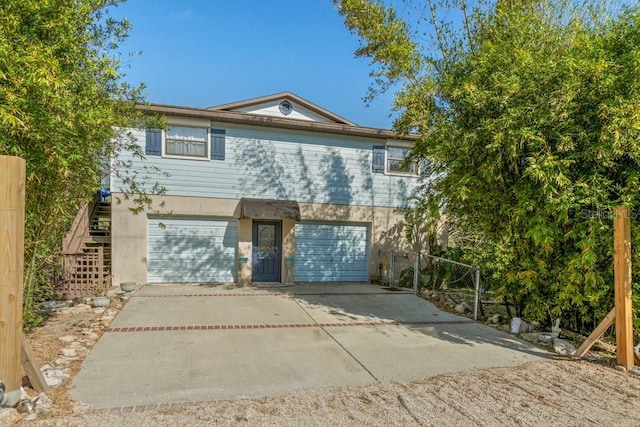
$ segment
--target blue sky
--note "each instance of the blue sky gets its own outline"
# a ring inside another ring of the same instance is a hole
[[[289,91],[362,126],[388,128],[392,126],[391,109],[392,93],[385,94],[367,107],[363,100],[371,81],[369,60],[353,56],[359,41],[345,27],[331,0],[129,0],[111,11],[114,17],[126,17],[133,27],[128,40],[120,50],[124,53],[140,51],[140,56],[124,56],[126,80],[133,84],[144,82],[147,87],[145,93],[149,102],[198,107],[207,107],[281,92]]]

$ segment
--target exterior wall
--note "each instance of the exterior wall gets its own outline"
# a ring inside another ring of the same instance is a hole
[[[301,203],[300,208],[302,221],[325,221],[339,223],[356,223],[367,224],[370,229],[369,277],[377,276],[378,264],[378,249],[407,249],[402,226],[402,214],[396,208],[364,206],[350,206],[327,204]],[[131,202],[122,200],[122,194],[113,193],[113,201],[120,199],[122,204],[112,204],[112,271],[114,284],[129,281],[147,283],[147,214],[143,213],[135,215],[128,209],[132,206]],[[170,213],[175,216],[186,215],[228,217],[237,216],[240,199],[199,198],[194,197],[167,196],[153,198],[154,207],[159,207],[162,200],[166,204],[159,212],[153,211],[148,214]],[[247,286],[251,281],[252,219],[243,219],[238,222],[238,284]],[[282,220],[282,283],[288,283],[293,277],[293,270],[286,260],[295,256],[295,220]],[[241,258],[248,258],[246,263],[239,262]]]
[[[283,220],[282,223],[282,266],[281,264],[282,283],[289,284],[294,282],[293,273],[294,264],[293,261],[295,253],[295,220]]]
[[[331,120],[304,107],[290,100],[289,101],[293,106],[293,110],[290,114],[286,116],[279,111],[279,104],[283,100],[279,99],[277,100],[254,105],[248,107],[240,108],[234,111],[246,112],[247,113],[279,117],[283,117],[320,122],[331,122]]]
[[[252,272],[251,268],[252,256],[252,219],[243,219],[238,221],[238,253],[239,259],[238,284],[242,286],[249,285],[252,280]]]
[[[226,154],[224,160],[164,158],[157,156],[148,156],[145,162],[123,153],[120,160],[132,162],[122,173],[149,176],[148,189],[156,182],[165,187],[168,195],[202,198],[216,198],[239,199],[243,197],[256,198],[286,199],[306,203],[358,206],[393,207],[406,206],[407,200],[419,183],[418,177],[372,173],[372,147],[378,145],[384,145],[384,140],[369,138],[339,136],[236,125],[232,126],[213,123],[214,127],[226,130]],[[112,193],[120,192],[124,187],[122,179],[112,175]],[[145,130],[132,130],[133,134],[144,151]]]

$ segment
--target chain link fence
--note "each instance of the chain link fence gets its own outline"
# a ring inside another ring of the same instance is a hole
[[[473,303],[473,311],[474,319],[477,320],[480,308],[480,280],[478,267],[439,257],[418,252],[392,251],[379,251],[379,275],[382,284],[391,288],[412,288],[416,295],[427,290],[438,294],[446,300],[452,300],[459,302],[471,299]]]

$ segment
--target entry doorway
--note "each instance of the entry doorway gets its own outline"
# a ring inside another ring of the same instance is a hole
[[[253,248],[252,267],[252,282],[281,282],[281,263],[282,249],[281,245],[282,237],[282,226],[280,221],[253,221],[253,233],[252,244]]]

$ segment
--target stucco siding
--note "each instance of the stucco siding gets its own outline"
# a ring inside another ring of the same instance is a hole
[[[289,199],[309,203],[327,203],[341,205],[396,207],[406,206],[406,197],[411,195],[418,184],[418,178],[375,173],[371,173],[372,147],[381,144],[380,140],[355,137],[346,137],[241,126],[231,126],[213,123],[213,127],[226,129],[226,151],[224,160],[193,160],[148,156],[144,162],[125,153],[121,155],[120,160],[130,161],[130,166],[122,172],[148,177],[147,189],[157,182],[166,188],[167,195],[177,196],[238,199],[243,197],[260,198]],[[119,192],[124,186],[122,179],[114,175],[112,179],[112,191]],[[140,145],[144,150],[145,130],[131,130]]]

